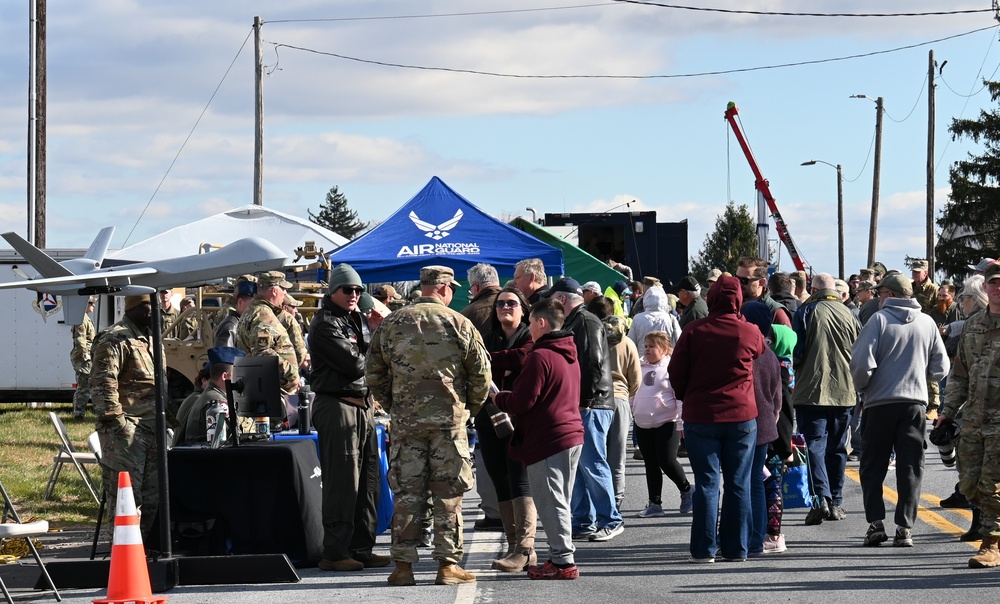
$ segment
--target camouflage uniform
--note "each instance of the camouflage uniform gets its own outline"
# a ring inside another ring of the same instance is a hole
[[[936,309],[937,302],[938,286],[932,282],[931,278],[927,278],[922,286],[918,286],[914,281],[913,286],[913,297],[920,304],[921,310],[924,314],[929,314]],[[928,419],[935,419],[935,415],[932,412],[936,413],[940,403],[940,383],[931,379],[927,380],[928,388],[928,411],[929,415]]]
[[[92,346],[97,333],[93,322],[88,315],[84,314],[82,323],[72,327],[73,345],[71,353],[71,362],[75,372],[77,386],[73,401],[73,416],[81,419],[84,415],[91,396],[89,382],[92,365]]]
[[[165,309],[163,308],[160,309],[161,315],[161,327],[164,331],[165,337],[176,337],[178,325],[175,325],[179,315],[179,311],[171,305],[171,306]],[[165,330],[172,326],[169,333]]]
[[[293,348],[297,367],[301,366],[307,355],[307,350],[302,328],[295,316],[283,309],[277,315],[278,320],[286,330],[290,341]]]
[[[298,387],[299,374],[295,351],[287,331],[276,316],[283,310],[258,297],[253,301],[240,318],[236,332],[236,346],[245,351],[248,356],[279,356],[279,364],[281,387],[286,394],[295,392]]]
[[[144,541],[152,534],[158,505],[158,456],[155,433],[155,377],[151,335],[142,331],[128,316],[101,333],[96,340],[93,351],[93,367],[90,378],[92,399],[98,419],[96,427],[102,448],[103,487],[107,495],[108,529],[113,530],[119,471],[126,471],[130,474],[136,506],[140,513],[140,526]]]
[[[437,297],[418,297],[414,304],[391,313],[373,335],[366,364],[366,380],[373,395],[393,417],[389,481],[395,496],[391,556],[395,561],[415,563],[428,497],[432,499],[435,535],[433,558],[445,563],[459,563],[463,555],[463,542],[461,509],[463,494],[474,485],[466,427],[470,414],[475,415],[486,400],[491,379],[490,360],[478,331],[469,320],[447,307]]]
[[[981,512],[981,530],[984,536],[1000,537],[1000,411],[1000,319],[986,311],[976,314],[965,322],[960,340],[958,352],[948,379],[941,415],[954,419],[962,409],[961,434],[956,447],[959,461],[960,490]]]

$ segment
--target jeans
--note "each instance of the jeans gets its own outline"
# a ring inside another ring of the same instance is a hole
[[[615,502],[611,470],[607,460],[607,445],[608,431],[613,421],[614,409],[580,409],[584,430],[584,441],[572,494],[573,533],[591,533],[601,528],[619,526],[622,522],[622,518]]]
[[[805,405],[796,407],[796,420],[798,428],[805,438],[809,455],[809,467],[814,495],[828,499],[834,505],[840,506],[842,502],[842,494],[847,460],[846,439],[853,407]]]
[[[725,558],[738,559],[747,558],[750,526],[750,480],[756,436],[756,419],[741,422],[701,424],[685,422],[685,441],[694,478],[693,510],[690,547],[691,557],[700,559],[715,557],[718,549]],[[719,518],[719,487],[723,487],[721,524]]]
[[[764,484],[764,470],[767,459],[768,444],[755,445],[751,473],[751,525],[749,547],[749,553],[763,553],[763,544],[766,533],[768,521],[768,504]]]
[[[616,506],[620,514],[625,492],[625,475],[627,442],[632,421],[631,407],[627,398],[615,398],[615,410],[611,425],[608,432],[607,443],[607,458],[612,477]]]

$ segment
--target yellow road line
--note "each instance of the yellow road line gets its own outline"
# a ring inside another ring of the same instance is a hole
[[[963,535],[967,531],[951,522],[939,514],[923,506],[918,506],[918,518],[942,532],[956,536]],[[883,485],[883,495],[885,499],[895,506],[898,502],[898,494],[893,490]],[[846,476],[860,484],[860,477],[858,471],[849,467],[845,472]],[[923,495],[921,499],[933,505],[940,505],[940,498],[930,495]],[[971,513],[967,510],[951,510],[959,515],[971,521]],[[969,546],[979,549],[979,541],[974,542],[966,542]]]

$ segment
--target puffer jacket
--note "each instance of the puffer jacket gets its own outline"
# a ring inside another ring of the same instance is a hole
[[[628,336],[636,345],[637,349],[642,350],[645,336],[649,333],[655,331],[665,332],[670,338],[672,347],[676,345],[681,333],[680,325],[671,310],[667,294],[661,287],[651,287],[643,294],[643,311],[634,317]]]

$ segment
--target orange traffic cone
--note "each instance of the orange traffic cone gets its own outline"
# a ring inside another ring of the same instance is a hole
[[[152,593],[147,564],[140,529],[140,521],[135,504],[130,475],[124,471],[119,473],[116,510],[109,577],[107,599],[93,599],[94,604],[120,604],[127,603],[158,604],[166,602],[166,597],[154,597]]]

